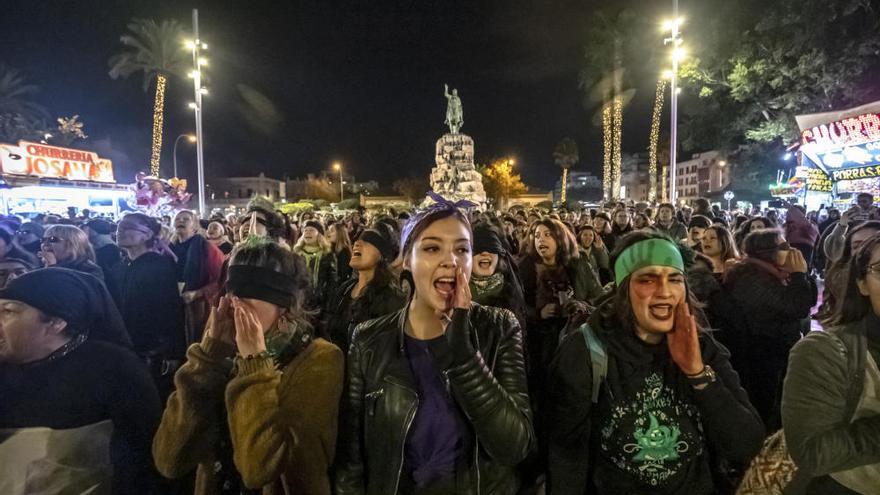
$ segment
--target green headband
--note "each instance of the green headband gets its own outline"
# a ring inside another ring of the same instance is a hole
[[[615,280],[616,284],[620,285],[624,279],[639,269],[649,266],[664,266],[673,267],[684,273],[684,263],[678,247],[672,242],[665,239],[653,238],[638,242],[628,247],[619,255],[614,264]]]

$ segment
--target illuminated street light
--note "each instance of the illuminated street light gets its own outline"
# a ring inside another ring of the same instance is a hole
[[[189,108],[194,110],[198,108],[197,104],[194,102],[190,102],[188,105]]]
[[[208,64],[208,60],[204,58],[199,58],[198,61],[198,65],[201,66],[207,66]]]
[[[670,37],[663,40],[665,45],[672,44],[672,67],[670,76],[671,106],[670,116],[671,120],[670,139],[669,193],[669,201],[676,205],[677,202],[676,188],[677,162],[677,128],[678,98],[677,77],[679,61],[685,56],[685,50],[681,46],[683,42],[679,28],[683,22],[683,18],[679,16],[678,7],[678,0],[673,0],[673,15],[671,20],[664,23],[664,30],[670,31]]]
[[[192,18],[194,42],[187,46],[192,55],[193,69],[192,74],[195,103],[190,106],[194,109],[194,118],[195,122],[198,201],[199,215],[203,218],[207,217],[208,213],[206,206],[204,157],[203,152],[204,138],[202,126],[202,97],[207,91],[202,85],[202,75],[199,67],[208,65],[206,60],[201,57],[200,50],[206,50],[208,45],[199,38],[199,28],[198,9],[192,9]]]
[[[336,161],[333,165],[333,169],[337,171],[338,171],[339,175],[340,189],[340,204],[343,200],[344,194],[344,183],[342,175],[342,168],[340,163]]]
[[[196,143],[196,136],[189,134],[180,134],[176,139],[173,148],[173,177],[178,178],[177,163],[177,147],[180,139],[185,137],[191,143]]]
[[[204,95],[208,94],[208,89],[205,87],[201,87],[203,88],[200,88],[199,92]]]
[[[661,77],[664,79],[671,79],[673,74],[671,70],[665,70],[661,73]]]
[[[191,40],[186,40],[184,43],[184,45],[187,50],[191,50],[195,48],[195,43]]]

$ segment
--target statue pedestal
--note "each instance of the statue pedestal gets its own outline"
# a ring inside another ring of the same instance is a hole
[[[470,136],[463,134],[452,134],[446,133],[436,143],[435,167],[431,171],[430,182],[432,190],[446,198],[454,201],[464,199],[477,203],[481,207],[485,205],[486,197],[482,182],[482,175],[475,169],[474,160],[474,141]],[[432,202],[429,197],[424,204],[429,204]]]

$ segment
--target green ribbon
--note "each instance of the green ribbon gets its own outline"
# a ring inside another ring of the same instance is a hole
[[[638,242],[626,248],[617,258],[614,265],[615,281],[618,286],[623,280],[637,270],[650,266],[665,266],[675,268],[684,273],[684,263],[678,247],[672,241],[656,238]]]

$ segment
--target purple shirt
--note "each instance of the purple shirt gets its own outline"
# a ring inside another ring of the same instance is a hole
[[[405,452],[405,461],[413,479],[418,487],[428,486],[433,480],[455,473],[456,464],[463,442],[463,427],[461,415],[455,402],[447,390],[445,378],[434,364],[434,358],[429,349],[430,341],[422,341],[405,335],[405,350],[417,388],[419,399],[419,405],[406,439]]]

